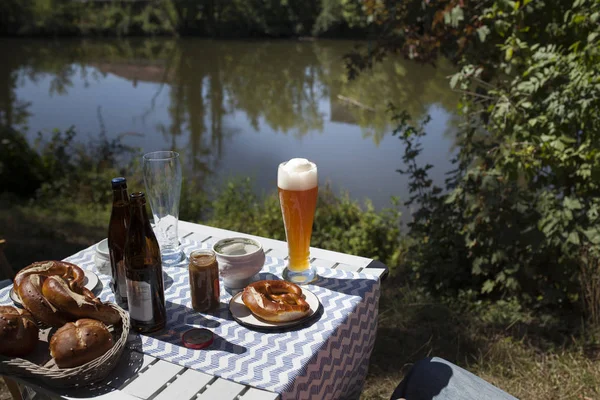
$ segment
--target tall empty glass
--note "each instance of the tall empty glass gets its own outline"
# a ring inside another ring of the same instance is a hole
[[[147,198],[150,204],[154,220],[154,230],[160,246],[161,256],[163,264],[171,265],[178,263],[184,259],[184,255],[179,246],[178,233],[178,220],[182,178],[182,170],[178,153],[170,151],[158,151],[145,154],[143,158],[143,174]]]
[[[303,158],[295,158],[279,165],[278,172],[278,191],[288,246],[289,257],[287,265],[283,273],[284,279],[299,284],[311,283],[316,277],[315,269],[310,265],[310,242],[312,234],[312,227],[316,207],[318,191],[317,165]]]

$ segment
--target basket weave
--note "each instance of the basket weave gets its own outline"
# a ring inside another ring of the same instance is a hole
[[[104,379],[117,364],[126,344],[130,327],[129,316],[127,312],[114,304],[109,304],[120,313],[122,324],[119,326],[114,326],[115,331],[114,335],[118,337],[111,349],[103,355],[89,362],[78,367],[60,369],[56,366],[52,367],[47,367],[38,365],[30,361],[20,358],[11,358],[0,356],[0,375],[16,376],[26,378],[34,379],[52,387],[63,387],[82,386],[90,384]]]

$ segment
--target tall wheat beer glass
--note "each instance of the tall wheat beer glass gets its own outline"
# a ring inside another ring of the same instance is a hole
[[[309,252],[312,229],[317,200],[318,188],[317,165],[303,158],[295,158],[279,164],[278,173],[278,189],[280,202],[288,246],[289,260],[283,274],[284,279],[299,284],[306,284],[312,282],[316,277],[315,269],[310,266]]]

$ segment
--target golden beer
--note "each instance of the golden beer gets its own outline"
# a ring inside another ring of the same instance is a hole
[[[309,268],[309,250],[314,216],[317,200],[318,186],[311,189],[302,191],[286,190],[279,188],[279,196],[285,228],[289,254],[289,261],[288,268],[293,271],[303,271]]]
[[[293,159],[285,163],[280,164],[278,174],[278,187],[279,197],[285,229],[289,255],[288,265],[284,271],[284,278],[296,283],[308,283],[314,279],[314,271],[310,265],[310,255],[309,251],[312,229],[318,194],[317,166],[306,159]]]

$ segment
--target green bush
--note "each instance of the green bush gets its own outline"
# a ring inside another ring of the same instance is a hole
[[[350,199],[348,195],[336,196],[330,188],[326,186],[319,194],[319,199],[315,216],[312,245],[314,246],[367,257],[379,260],[391,267],[399,264],[403,246],[402,245],[400,229],[401,225],[401,216],[396,200],[392,198],[392,207],[376,211],[371,202],[367,200],[363,208],[356,202]]]
[[[402,246],[400,232],[400,212],[394,207],[377,212],[369,201],[363,209],[357,202],[351,200],[347,195],[337,196],[326,186],[320,189],[313,227],[312,246],[377,259],[392,267],[398,264]],[[207,220],[207,224],[222,228],[282,240],[286,239],[278,197],[275,193],[261,198],[253,192],[249,178],[229,182],[212,201],[212,216]]]
[[[46,174],[45,179],[37,193],[36,202],[47,206],[53,205],[59,207],[64,204],[74,203],[91,208],[106,209],[112,202],[112,194],[110,188],[110,181],[113,177],[125,175],[132,168],[133,156],[138,150],[122,145],[120,138],[108,140],[103,132],[98,139],[92,141],[87,145],[74,142],[76,134],[75,129],[71,128],[64,132],[56,130],[47,138],[39,133],[36,143],[37,151]]]
[[[415,161],[420,152],[419,140],[424,134],[424,126],[411,122],[407,115],[400,114],[397,133],[406,145],[405,160],[414,196],[411,200],[420,206],[410,227],[411,244],[407,254],[407,264],[414,278],[439,293],[453,296],[462,291],[472,291],[491,299],[516,297],[536,306],[580,306],[579,259],[582,245],[597,249],[600,242],[599,214],[600,210],[600,119],[600,72],[597,67],[600,57],[600,2],[588,0],[543,2],[539,1],[480,1],[477,5],[449,0],[439,0],[448,7],[429,6],[422,9],[421,20],[433,19],[435,28],[423,27],[423,35],[400,39],[408,51],[413,44],[423,59],[428,46],[438,50],[447,40],[453,43],[459,70],[450,80],[451,87],[463,94],[460,111],[464,118],[457,132],[458,155],[444,191],[434,187],[426,174],[430,166],[419,167]]]
[[[132,3],[116,0],[108,2],[89,2],[65,0],[7,0],[0,3],[0,33],[16,35],[74,35],[83,34],[106,35],[115,35],[119,36],[141,34],[173,34],[175,31],[172,6],[168,1],[154,1],[146,3]]]
[[[35,212],[60,214],[62,223],[69,218],[80,218],[91,219],[96,223],[107,224],[112,198],[109,181],[116,176],[127,176],[130,191],[143,189],[138,150],[121,145],[120,137],[109,141],[102,132],[99,138],[86,145],[76,143],[74,128],[64,132],[55,131],[45,138],[40,135],[36,143],[37,150],[30,147],[22,135],[13,130],[7,131],[12,135],[0,153],[0,183],[8,183],[3,188],[30,199],[33,203]],[[320,192],[314,224],[312,246],[378,259],[391,266],[397,264],[401,253],[400,214],[396,206],[377,212],[369,201],[363,208],[346,195],[336,196],[330,188],[325,185]],[[199,187],[194,179],[184,177],[180,210],[180,219],[204,223],[222,228],[282,240],[286,240],[278,197],[275,193],[261,197],[255,193],[250,178],[240,178],[229,181],[210,196],[205,187]],[[28,183],[34,186],[21,188],[17,183]]]
[[[155,0],[144,2],[130,2],[122,0],[103,1],[41,0],[2,0],[0,4],[0,33],[19,35],[110,35],[121,36],[132,35],[191,34],[224,37],[249,37],[260,36],[283,37],[351,31],[364,32],[365,18],[359,1],[333,0],[237,0],[225,2],[216,2],[212,0]]]
[[[40,156],[29,145],[23,135],[9,127],[0,127],[0,186],[3,192],[10,192],[25,197],[33,196],[35,192],[46,178],[48,173],[45,170]]]

